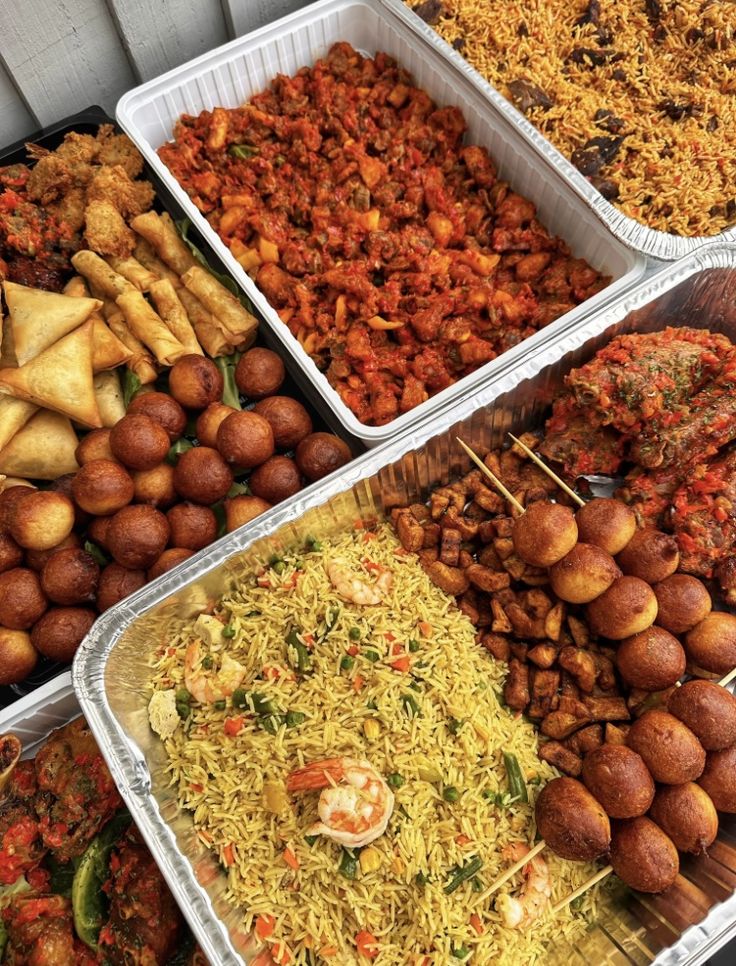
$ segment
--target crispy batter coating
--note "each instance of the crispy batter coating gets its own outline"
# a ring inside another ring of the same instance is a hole
[[[124,218],[129,219],[149,210],[153,202],[154,193],[152,185],[148,181],[133,182],[122,165],[98,167],[87,190],[87,202],[101,201],[110,202]]]
[[[127,226],[123,218],[116,208],[109,201],[92,201],[87,207],[85,213],[85,225],[84,238],[90,248],[101,255],[124,257],[131,255],[135,245],[135,235]]]

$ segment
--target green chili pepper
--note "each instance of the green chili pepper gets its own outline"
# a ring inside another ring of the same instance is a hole
[[[239,159],[249,159],[258,155],[259,149],[252,145],[243,143],[245,144],[233,144],[228,148],[228,152],[230,155]]]
[[[305,674],[309,673],[313,670],[312,659],[309,650],[300,638],[297,631],[292,629],[287,635],[286,640],[287,645],[290,650],[290,662],[295,669],[300,673]]]
[[[286,727],[288,728],[296,727],[304,723],[306,716],[304,713],[296,711],[288,711],[285,717]]]
[[[483,885],[480,879],[476,875],[471,881],[471,886],[474,892],[481,892],[483,889]]]
[[[225,710],[226,704],[225,698],[214,701],[213,705],[214,709],[220,711]]]
[[[172,465],[176,465],[178,458],[181,454],[194,446],[193,442],[186,438],[179,438],[170,448],[166,457],[166,462]]]
[[[345,878],[353,880],[357,878],[358,866],[358,860],[353,851],[343,847],[341,859],[339,865],[338,870]]]
[[[408,643],[408,648],[411,653],[415,653],[419,651],[420,647],[419,641],[415,639],[410,639]]]
[[[380,659],[380,655],[378,652],[371,650],[367,650],[362,652],[362,656],[370,662],[373,663],[377,663]]]
[[[422,691],[421,685],[418,681],[414,680],[409,684],[410,688],[415,691],[420,692]]]
[[[243,688],[236,688],[232,695],[232,704],[234,708],[241,709],[248,707],[247,693]]]
[[[463,720],[454,718],[450,718],[448,722],[448,729],[452,735],[457,735],[462,726],[464,722]]]
[[[285,722],[284,715],[277,715],[271,714],[259,717],[259,723],[261,727],[271,735],[276,735],[281,727]]]
[[[401,699],[403,708],[406,714],[410,717],[417,717],[421,716],[421,710],[418,703],[412,694],[404,693]]]
[[[405,778],[398,773],[393,773],[388,775],[386,780],[389,786],[393,788],[397,789],[401,787],[405,784]]]
[[[448,895],[455,891],[465,882],[473,878],[480,870],[483,864],[483,860],[479,856],[475,856],[464,866],[458,869],[449,883],[444,888],[444,893]]]
[[[418,886],[423,887],[428,883],[428,877],[425,873],[420,871],[415,875],[415,881]]]
[[[324,629],[319,639],[321,641],[325,640],[336,624],[339,618],[340,614],[339,608],[335,608],[330,610],[326,613]]]
[[[460,794],[459,790],[454,786],[446,786],[443,792],[443,797],[445,801],[452,803],[459,801]]]
[[[224,626],[222,632],[222,636],[228,639],[234,638],[236,634],[236,631],[233,625],[229,624]]]
[[[349,629],[348,635],[350,640],[355,641],[360,640],[361,636],[361,631],[359,627],[354,626]]]
[[[509,785],[509,791],[512,798],[524,803],[528,802],[528,793],[526,785],[520,765],[515,755],[504,752],[503,756]]]
[[[281,715],[280,710],[274,701],[266,698],[261,694],[257,692],[251,692],[250,699],[253,706],[254,712],[260,715]]]

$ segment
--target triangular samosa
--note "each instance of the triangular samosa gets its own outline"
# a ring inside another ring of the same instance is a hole
[[[21,367],[84,322],[95,309],[101,307],[101,303],[96,299],[76,297],[32,288],[6,281],[4,289],[16,358]]]
[[[46,410],[41,410],[24,426],[0,452],[0,473],[32,479],[54,480],[63,475],[74,472],[79,468],[75,456],[78,440],[68,417]]]

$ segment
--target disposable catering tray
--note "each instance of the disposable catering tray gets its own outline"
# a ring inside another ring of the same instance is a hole
[[[551,346],[544,358],[539,354],[435,418],[357,459],[322,488],[296,497],[289,506],[272,510],[249,528],[230,535],[204,555],[127,599],[113,613],[102,616],[80,648],[73,667],[73,680],[80,702],[127,803],[181,904],[191,904],[193,928],[222,964],[235,964],[248,956],[236,911],[224,904],[225,876],[194,833],[189,816],[179,810],[165,768],[163,747],[149,729],[146,712],[151,653],[164,641],[171,622],[200,612],[235,580],[235,561],[266,561],[289,545],[303,545],[306,536],[326,537],[354,524],[356,519],[383,518],[393,506],[425,500],[431,489],[468,470],[470,464],[454,439],[458,434],[481,452],[503,443],[506,433],[540,426],[552,396],[570,369],[581,364],[612,337],[622,332],[658,330],[671,322],[722,331],[736,339],[736,248],[718,244],[705,248],[656,276]],[[633,895],[612,915],[607,914],[574,949],[554,952],[568,964],[647,964],[696,966],[736,932],[736,818],[722,817],[718,840],[706,858],[685,859],[676,892],[662,897]]]
[[[283,359],[288,374],[279,392],[302,401],[310,411],[315,430],[329,430],[343,437],[355,453],[362,453],[365,448],[359,439],[350,438],[299,366],[286,354],[268,327],[261,324],[256,345],[262,345],[275,350]],[[100,124],[114,124],[117,128],[116,122],[99,106],[91,106],[79,112],[18,141],[0,152],[0,166],[27,162],[26,143],[34,143],[51,150],[59,146],[68,132],[95,134]],[[35,690],[61,673],[65,666],[41,656],[36,667],[28,677],[14,685],[0,687],[0,709],[13,704],[19,697]],[[155,208],[160,211],[167,210],[176,221],[184,218],[185,214],[153,171],[146,165],[143,175],[153,182],[156,192]],[[229,273],[196,229],[188,231],[188,237],[199,249],[212,269],[222,274]]]
[[[235,40],[130,91],[118,103],[117,116],[120,123],[270,325],[286,352],[292,355],[348,431],[371,448],[467,394],[486,377],[506,370],[532,352],[541,350],[567,328],[632,285],[642,274],[645,263],[612,235],[568,183],[558,169],[520,129],[500,99],[490,100],[468,73],[467,65],[447,60],[427,30],[419,30],[402,6],[381,0],[321,0],[248,35]],[[382,50],[395,57],[438,104],[459,106],[468,124],[467,141],[486,146],[499,166],[500,176],[537,205],[540,221],[569,244],[573,252],[614,278],[608,288],[485,366],[384,426],[374,427],[361,423],[345,404],[160,159],[156,150],[171,138],[176,121],[184,113],[196,115],[217,106],[236,107],[266,87],[279,72],[288,75],[326,55],[332,43],[345,40],[368,55]]]
[[[530,121],[455,50],[401,0],[383,0],[398,17],[405,21],[451,64],[481,91],[490,103],[516,127],[520,134],[567,182],[595,216],[610,229],[611,234],[637,253],[666,261],[673,261],[714,240],[729,241],[736,239],[736,227],[714,236],[682,236],[650,228],[625,214],[602,196],[587,179]]]

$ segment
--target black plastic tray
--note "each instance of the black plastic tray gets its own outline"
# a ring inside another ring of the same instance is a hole
[[[324,403],[290,356],[283,357],[277,340],[265,326],[261,326],[256,344],[270,348],[282,357],[288,374],[280,392],[302,400],[310,411],[315,431],[324,430],[333,432],[345,439],[356,456],[366,449],[361,442],[353,438],[347,438],[338,421],[325,410]],[[0,152],[0,166],[27,162],[26,143],[35,143],[52,150],[59,146],[68,132],[95,133],[100,124],[112,124],[119,130],[114,120],[99,106],[93,105],[79,112],[14,143]],[[41,658],[31,675],[17,684],[0,687],[0,709],[7,707],[20,697],[31,692],[70,667]],[[148,165],[145,164],[143,174],[154,186],[156,193],[155,208],[166,211],[177,221],[185,217],[183,211]],[[193,227],[189,229],[188,237],[197,246],[213,269],[222,274],[229,274],[216,255]]]

